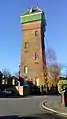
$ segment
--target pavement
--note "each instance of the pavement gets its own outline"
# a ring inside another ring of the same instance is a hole
[[[59,95],[59,99],[58,97],[56,101],[56,99],[54,100],[50,100],[46,99],[48,100],[42,102],[42,106],[44,109],[54,113],[57,115],[60,115],[64,117],[67,117],[67,107],[64,106],[66,105],[62,105],[61,102],[61,97]]]
[[[60,98],[57,96],[29,96],[31,97],[21,98],[0,98],[0,119],[65,119],[65,117],[62,117],[57,115],[53,113],[51,113],[48,111],[42,108],[42,105],[41,105],[44,100],[49,100],[47,101],[52,100],[56,100],[54,99],[58,100]]]

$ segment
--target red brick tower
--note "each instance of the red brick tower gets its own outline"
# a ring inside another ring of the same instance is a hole
[[[23,14],[21,16],[21,23],[23,30],[22,29],[23,35],[22,50],[21,58],[20,71],[20,76],[22,77],[26,77],[27,80],[32,80],[34,84],[35,83],[38,87],[39,86],[43,85],[44,87],[45,83],[44,73],[46,66],[45,50],[44,40],[44,36],[46,23],[45,16],[43,11],[37,7],[33,7],[35,8],[32,8]]]

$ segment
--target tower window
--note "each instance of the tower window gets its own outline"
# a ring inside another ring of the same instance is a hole
[[[35,53],[35,59],[36,61],[39,57],[37,53]]]
[[[6,83],[5,82],[5,80],[2,80],[2,84]]]
[[[29,46],[29,43],[27,42],[25,42],[25,48],[26,50]]]
[[[26,73],[27,75],[28,71],[28,67],[26,66],[24,66],[24,73]]]
[[[13,85],[15,85],[15,79],[13,79],[12,82]]]
[[[38,36],[38,31],[35,31],[35,36]]]

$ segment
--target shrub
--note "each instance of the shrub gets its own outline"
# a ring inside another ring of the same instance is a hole
[[[59,80],[58,85],[58,89],[59,93],[63,93],[61,92],[65,91],[65,89],[67,86],[67,80]]]

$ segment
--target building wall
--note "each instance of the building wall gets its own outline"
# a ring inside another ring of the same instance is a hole
[[[44,35],[42,38],[43,32],[42,34],[43,30],[43,29],[41,21],[38,21],[34,22],[23,24],[23,35],[22,50],[21,59],[20,70],[20,74],[21,78],[23,76],[27,76],[27,79],[30,80],[32,79],[34,83],[37,79],[39,79],[39,83],[40,85],[44,85],[44,74],[43,59],[43,53],[42,46],[42,42],[44,39]],[[38,53],[39,59],[38,57],[38,61],[35,61],[34,58],[34,54],[37,53]],[[24,72],[24,68],[25,64],[28,68],[28,72],[26,75]],[[26,41],[27,43],[28,41],[29,45],[28,49],[26,49],[24,48],[25,44]],[[35,33],[37,30],[38,35],[36,36],[35,37]]]
[[[16,90],[18,91],[19,95],[24,96],[31,94],[30,93],[29,87],[27,86],[15,86]]]

